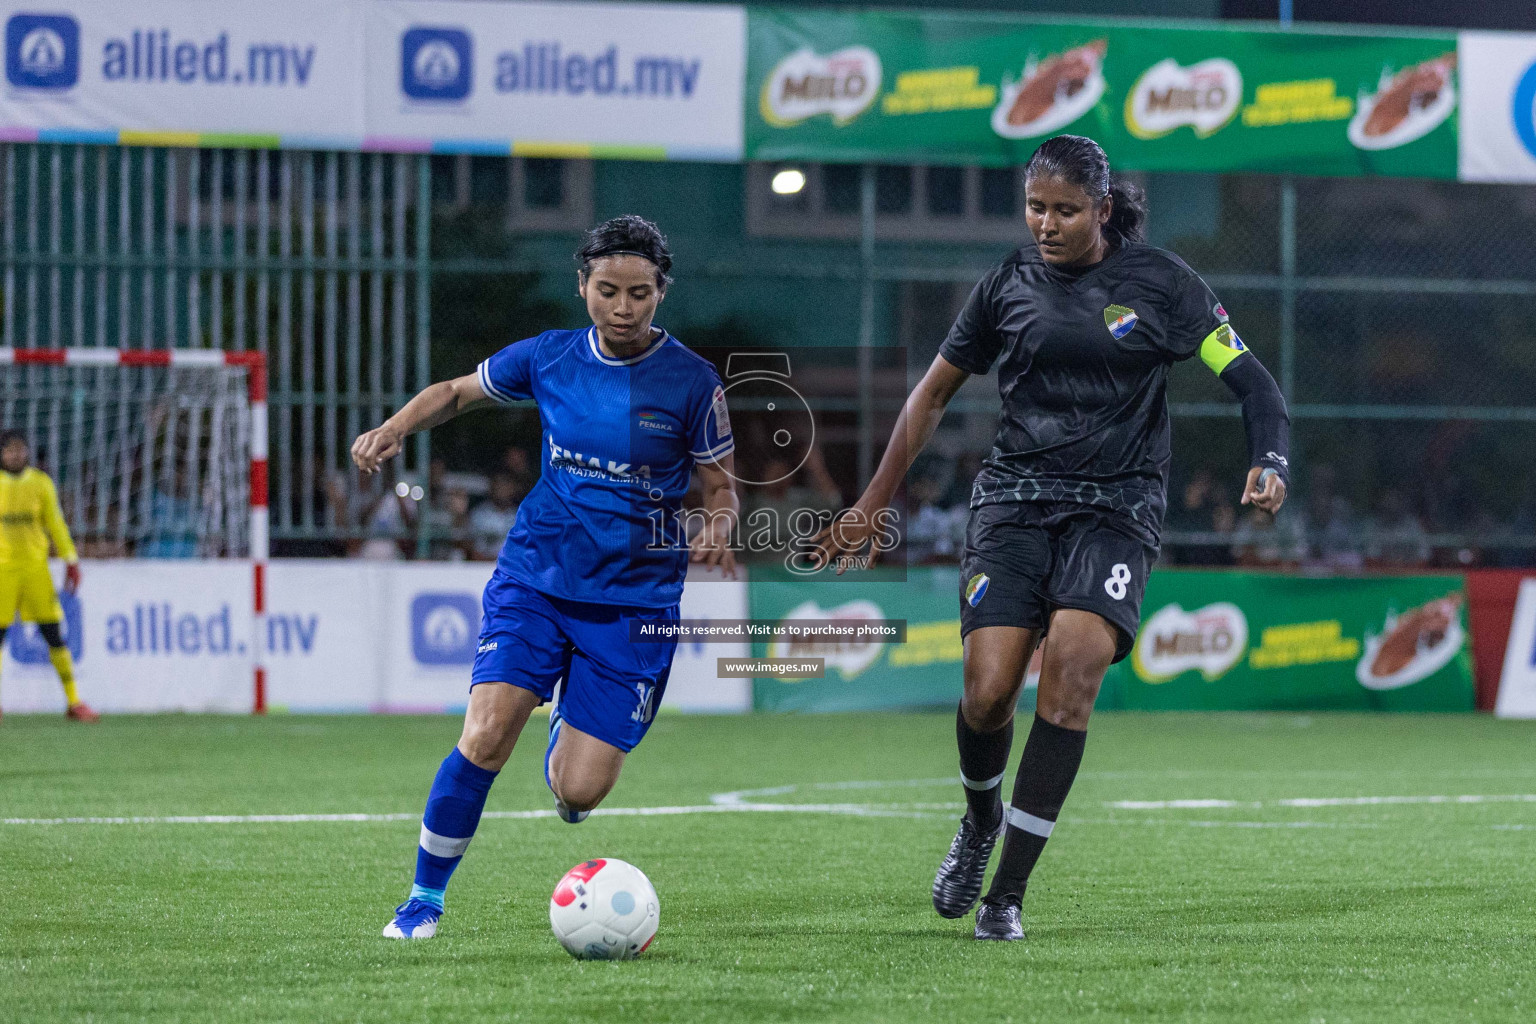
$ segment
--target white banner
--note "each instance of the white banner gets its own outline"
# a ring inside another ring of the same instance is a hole
[[[1536,578],[1522,580],[1518,594],[1508,641],[1495,710],[1498,717],[1536,718]]]
[[[556,156],[591,155],[737,160],[742,154],[746,16],[743,8],[699,5],[485,2],[470,0],[380,0],[367,7],[367,121],[371,147],[408,148],[414,143],[436,140],[439,148]]]
[[[364,134],[363,64],[364,48],[363,9],[355,2],[316,3],[311,0],[263,0],[259,3],[210,3],[203,0],[64,0],[43,4],[22,0],[0,0],[0,18],[5,24],[5,88],[0,93],[0,132],[11,138],[35,137],[40,130],[55,138],[116,143],[119,133],[281,135],[284,145],[356,147]]]
[[[1536,34],[1465,32],[1459,34],[1458,69],[1462,91],[1459,131],[1459,179],[1470,182],[1536,182]]]
[[[278,560],[270,564],[268,634],[268,704],[274,711],[455,711],[465,706],[480,621],[481,591],[492,570],[491,563],[398,563],[330,560]],[[62,599],[82,698],[103,712],[249,712],[253,703],[251,577],[248,566],[234,561],[85,560],[80,594]],[[675,710],[736,712],[751,709],[750,680],[717,680],[716,657],[746,657],[747,644],[682,644],[678,647],[663,706]],[[0,677],[0,707],[8,712],[63,711],[62,691],[35,625],[18,625],[9,630]],[[696,576],[686,585],[680,613],[683,618],[746,618],[746,582],[710,581]]]

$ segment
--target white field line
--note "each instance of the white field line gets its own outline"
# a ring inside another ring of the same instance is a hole
[[[827,814],[877,818],[931,819],[950,816],[965,805],[961,802],[837,803],[752,802],[752,798],[787,796],[804,790],[835,791],[938,787],[958,785],[958,778],[899,780],[862,780],[776,786],[712,794],[709,804],[642,807],[609,807],[596,809],[595,816],[645,817],[727,813]],[[1218,799],[1192,799],[1105,802],[1104,807],[1116,810],[1163,810],[1286,807],[1306,808],[1430,804],[1536,803],[1536,794],[1506,794],[1502,795],[1420,795],[1285,799],[1253,802]],[[419,820],[419,813],[328,813],[306,814],[80,816],[43,818],[0,817],[0,825],[185,825],[402,822]],[[1068,817],[1062,823],[1086,825],[1173,825],[1209,828],[1376,828],[1375,823],[1193,820],[1136,817],[1099,819]],[[556,817],[553,809],[485,812],[483,820],[524,820]],[[1486,827],[1521,831],[1536,825],[1500,824]]]
[[[1151,801],[1106,801],[1104,806],[1111,809],[1134,810],[1288,807],[1311,808],[1356,806],[1511,803],[1536,803],[1536,794],[1508,794],[1474,795],[1413,795],[1313,798],[1295,798],[1267,801],[1238,801],[1218,799],[1186,799]]]

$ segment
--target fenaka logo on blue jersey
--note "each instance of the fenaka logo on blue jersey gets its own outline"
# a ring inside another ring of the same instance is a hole
[[[419,100],[456,101],[465,99],[471,91],[472,57],[471,38],[465,30],[455,28],[417,26],[409,29],[402,35],[401,88],[406,97]]]
[[[62,90],[74,87],[79,80],[79,26],[75,19],[67,15],[19,13],[8,19],[6,26],[6,78],[11,86],[24,89]]]
[[[480,620],[479,602],[472,594],[460,593],[423,593],[416,596],[411,603],[412,655],[420,665],[470,665],[476,657]]]

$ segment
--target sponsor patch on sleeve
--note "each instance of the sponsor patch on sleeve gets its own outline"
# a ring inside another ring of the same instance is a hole
[[[712,413],[715,420],[717,439],[723,439],[731,435],[732,430],[723,387],[718,384],[714,390],[712,401]]]

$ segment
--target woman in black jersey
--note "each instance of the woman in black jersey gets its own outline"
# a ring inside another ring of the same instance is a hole
[[[1240,501],[1274,513],[1286,498],[1289,417],[1276,383],[1229,325],[1227,313],[1203,281],[1179,257],[1143,242],[1144,198],[1138,187],[1112,180],[1103,149],[1086,137],[1060,136],[1043,143],[1026,166],[1026,217],[1033,239],[979,281],[925,376],[906,402],[878,470],[859,502],[818,539],[829,560],[879,537],[877,520],[967,376],[997,368],[1003,406],[996,441],[974,483],[960,578],[964,689],[956,726],[967,811],[933,885],[933,905],[944,917],[959,918],[976,903],[997,837],[1005,836],[1001,862],[975,920],[978,939],[1022,939],[1021,902],[1029,876],[1055,823],[1081,762],[1089,716],[1107,668],[1131,650],[1147,576],[1158,554],[1171,452],[1166,384],[1171,365],[1196,355],[1240,397],[1252,460]],[[1000,800],[1016,703],[1033,650],[1047,634],[1035,716],[1021,759],[1009,806]]]

